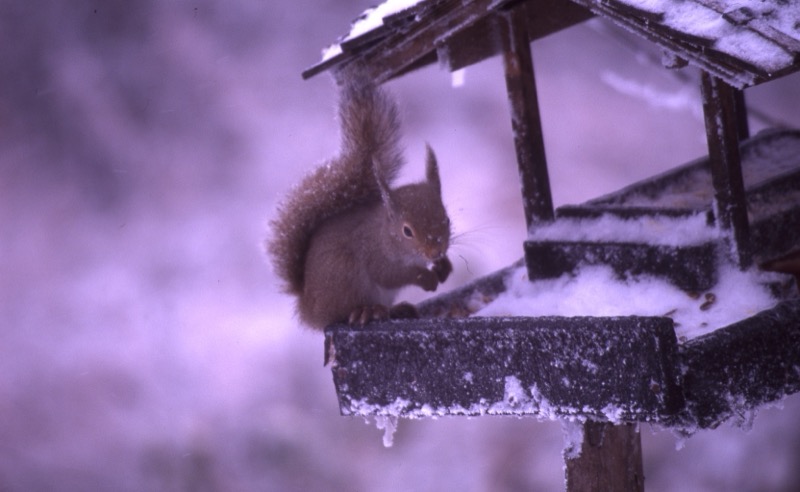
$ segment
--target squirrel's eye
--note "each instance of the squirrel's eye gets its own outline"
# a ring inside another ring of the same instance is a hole
[[[410,226],[406,225],[404,225],[402,231],[405,237],[409,238],[413,238],[414,234],[413,231]]]

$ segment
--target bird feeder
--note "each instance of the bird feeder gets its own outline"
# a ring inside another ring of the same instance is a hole
[[[526,275],[531,281],[559,277],[588,265],[605,265],[621,276],[657,276],[686,292],[706,292],[719,282],[719,264],[728,262],[743,270],[758,265],[788,265],[796,275],[800,233],[800,131],[774,130],[749,136],[743,90],[800,70],[800,7],[793,2],[766,0],[748,8],[730,0],[422,0],[415,3],[389,1],[360,17],[346,36],[326,50],[321,61],[303,72],[304,79],[329,70],[336,78],[353,69],[380,84],[434,63],[452,72],[493,56],[502,56],[527,226],[531,232],[523,247]],[[635,423],[649,422],[689,434],[701,428],[714,428],[726,420],[800,390],[800,301],[795,290],[785,288],[791,277],[776,277],[772,287],[778,302],[774,306],[689,340],[678,339],[674,320],[667,316],[499,317],[470,316],[477,310],[502,294],[520,265],[514,265],[420,305],[421,319],[375,323],[362,327],[335,325],[325,329],[325,361],[330,365],[342,415],[405,417],[513,415],[576,421],[584,427],[581,449],[565,453],[567,490],[644,490],[640,442]],[[596,16],[601,17],[660,46],[671,69],[691,64],[699,69],[709,155],[585,204],[553,208],[531,53],[531,42]],[[645,237],[608,238],[591,232],[594,222],[690,224],[694,232],[681,241],[662,242]],[[563,232],[578,223],[582,238]]]

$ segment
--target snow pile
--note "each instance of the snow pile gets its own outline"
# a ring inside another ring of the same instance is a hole
[[[343,53],[343,51],[340,44],[336,43],[323,49],[322,54],[322,61],[325,61],[339,55]]]
[[[383,19],[388,16],[395,14],[414,6],[422,0],[388,0],[379,5],[364,12],[352,26],[351,30],[346,39],[352,39],[366,33],[383,25]]]
[[[597,218],[583,219],[561,219],[545,226],[536,226],[530,231],[529,239],[536,241],[584,241],[614,243],[642,243],[669,246],[684,246],[701,244],[718,239],[719,232],[714,228],[708,226],[705,214],[700,213],[687,218],[678,218],[662,216],[643,217],[635,220],[627,220],[607,214]]]
[[[695,338],[774,306],[778,302],[763,284],[773,276],[755,269],[743,272],[732,266],[723,266],[720,270],[720,279],[714,290],[700,295],[684,292],[664,280],[650,276],[621,278],[608,266],[588,266],[582,268],[575,274],[567,274],[555,279],[529,281],[524,266],[509,277],[508,290],[478,312],[476,316],[630,316],[665,316],[673,319],[677,335],[681,340]]]

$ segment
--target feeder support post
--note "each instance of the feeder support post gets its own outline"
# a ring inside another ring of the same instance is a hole
[[[748,268],[752,263],[747,205],[744,185],[739,147],[740,138],[745,132],[737,115],[737,108],[744,109],[743,96],[734,88],[722,80],[703,71],[701,82],[706,129],[712,178],[715,196],[714,206],[716,218],[719,226],[731,239],[731,254],[735,263],[742,269]]]
[[[504,67],[512,120],[512,126],[521,182],[521,187],[526,224],[528,229],[537,223],[551,221],[555,218],[544,146],[544,141],[540,116],[527,21],[526,8],[524,3],[519,3],[501,15],[504,21],[500,22]]]
[[[566,492],[603,492],[610,491],[633,492],[644,492],[644,482],[641,440],[636,424],[627,424],[615,425],[605,422],[586,421],[583,425],[583,439],[579,455],[572,457],[565,456]]]
[[[748,120],[748,114],[745,95],[743,90],[734,89],[735,104],[735,108],[737,120],[737,132],[740,140],[744,140],[750,138],[750,132]]]

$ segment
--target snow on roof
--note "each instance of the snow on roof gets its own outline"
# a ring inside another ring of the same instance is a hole
[[[352,39],[383,25],[383,19],[389,16],[405,10],[418,4],[422,0],[388,0],[383,3],[364,12],[353,24],[349,33],[345,39]]]
[[[659,23],[678,32],[710,41],[710,48],[748,62],[770,73],[776,72],[793,63],[798,53],[792,53],[792,48],[775,41],[784,36],[800,41],[800,3],[781,0],[619,0],[627,5],[656,15],[660,18]]]
[[[363,12],[351,25],[350,31],[337,42],[329,46],[323,50],[323,62],[342,53],[342,44],[367,34],[383,26],[385,18],[411,8],[425,0],[386,0],[386,1]]]
[[[741,88],[775,78],[800,69],[800,2],[782,0],[526,0],[529,18],[534,19],[544,14],[555,19],[561,17],[560,29],[580,20],[570,8],[579,5],[657,43],[666,50],[724,79],[733,85]],[[458,38],[454,34],[474,28],[477,20],[494,17],[506,2],[485,0],[462,3],[445,0],[389,0],[363,13],[340,40],[323,51],[322,61],[304,72],[304,78],[358,58],[368,58],[368,63],[382,63],[383,52],[402,43],[410,58],[425,61],[418,66],[434,62],[436,57],[422,58],[432,52],[441,57],[440,47],[449,43],[469,42],[475,45],[485,45],[495,41],[486,36],[494,35],[492,29],[472,31],[477,35]],[[462,9],[471,9],[471,21],[463,23],[438,22]],[[409,36],[423,31],[435,43],[407,43]],[[406,66],[392,67],[395,74],[402,73]],[[484,50],[483,57],[491,56],[496,52]]]

